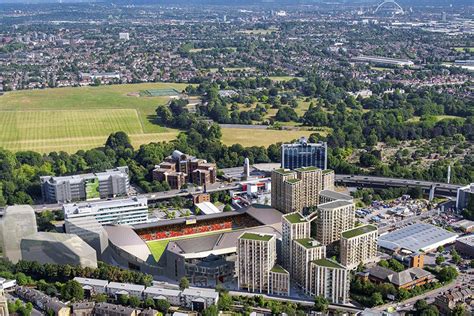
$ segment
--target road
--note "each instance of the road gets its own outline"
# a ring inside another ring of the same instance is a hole
[[[409,179],[392,178],[371,176],[349,175],[336,175],[335,179],[337,184],[342,184],[350,186],[352,185],[356,186],[377,187],[419,187],[423,189],[429,191],[434,185],[435,189],[435,194],[438,194],[450,196],[456,196],[458,188],[462,187],[460,185],[428,181]]]
[[[305,306],[314,306],[314,300],[309,300],[294,298],[295,297],[287,298],[279,296],[272,296],[264,294],[258,293],[254,293],[242,291],[237,291],[233,290],[228,293],[232,296],[247,296],[252,297],[257,296],[261,296],[268,299],[285,302],[298,303]],[[358,313],[364,309],[351,305],[329,304],[329,310],[339,310],[354,313]]]
[[[439,194],[445,196],[455,196],[460,185],[405,179],[352,175],[336,175],[335,180],[337,184],[343,184],[348,186],[383,187],[420,187],[425,190],[429,190],[433,185],[435,188],[435,194]],[[160,200],[169,199],[173,197],[183,197],[187,196],[191,193],[197,193],[201,192],[194,189],[192,192],[187,192],[180,190],[172,190],[164,192],[156,192],[136,195],[140,198],[143,197],[147,198],[150,204]],[[237,181],[226,183],[220,182],[208,185],[207,190],[208,193],[237,189],[241,186],[239,181]],[[62,204],[38,204],[33,206],[36,211],[39,212],[46,210],[59,210],[62,208]]]

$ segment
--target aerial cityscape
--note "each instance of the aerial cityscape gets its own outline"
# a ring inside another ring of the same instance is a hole
[[[56,315],[61,316],[251,316],[355,315],[474,316],[474,5],[471,1],[349,0],[342,1],[296,0],[176,0],[0,0],[0,316]]]

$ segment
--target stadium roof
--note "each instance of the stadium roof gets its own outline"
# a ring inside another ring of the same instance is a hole
[[[258,227],[248,228],[227,232],[220,233],[192,238],[187,238],[179,240],[171,240],[167,247],[167,251],[171,251],[180,255],[188,259],[197,258],[204,258],[212,254],[217,255],[236,252],[237,250],[237,242],[240,235],[245,232],[260,234],[269,234],[276,235],[278,239],[281,237],[281,233],[272,226],[260,226]]]
[[[198,203],[195,205],[202,213],[207,215],[210,214],[214,214],[221,213],[221,212],[213,203],[209,202],[201,202],[203,203]]]
[[[241,215],[245,213],[252,217],[259,222],[264,225],[271,225],[275,227],[281,233],[281,219],[282,213],[271,207],[263,205],[258,206],[253,204],[253,206],[235,211],[223,212],[212,214],[195,216],[191,216],[182,218],[178,218],[169,220],[161,220],[157,222],[147,223],[143,223],[132,225],[133,228],[137,230],[151,228],[166,226],[170,225],[185,224],[188,220],[193,219],[197,221],[213,219],[223,218],[228,218]]]
[[[127,226],[122,226],[119,225],[115,226],[104,226],[104,227],[108,234],[110,243],[121,249],[126,252],[146,262],[149,258],[152,258],[152,255],[148,247],[144,241],[139,237],[131,227]]]
[[[379,238],[378,242],[379,246],[390,250],[403,249],[409,250],[413,252],[428,251],[435,249],[439,246],[454,242],[457,238],[457,234],[448,231],[444,229],[430,224],[421,223],[417,223],[402,228],[381,236]]]

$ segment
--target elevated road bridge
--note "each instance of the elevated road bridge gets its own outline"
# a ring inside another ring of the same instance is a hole
[[[335,179],[336,184],[357,187],[380,188],[398,187],[415,188],[420,188],[432,196],[436,195],[441,196],[447,196],[456,197],[458,188],[462,187],[460,185],[427,181],[419,180],[395,178],[354,175],[347,175],[337,174]]]

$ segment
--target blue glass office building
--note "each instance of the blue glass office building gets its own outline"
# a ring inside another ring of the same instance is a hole
[[[323,170],[327,169],[327,142],[308,143],[307,139],[303,137],[298,142],[290,144],[283,144],[281,148],[282,156],[281,162],[282,164],[282,168],[289,169],[295,169],[303,167],[307,167],[311,166],[319,168]]]

